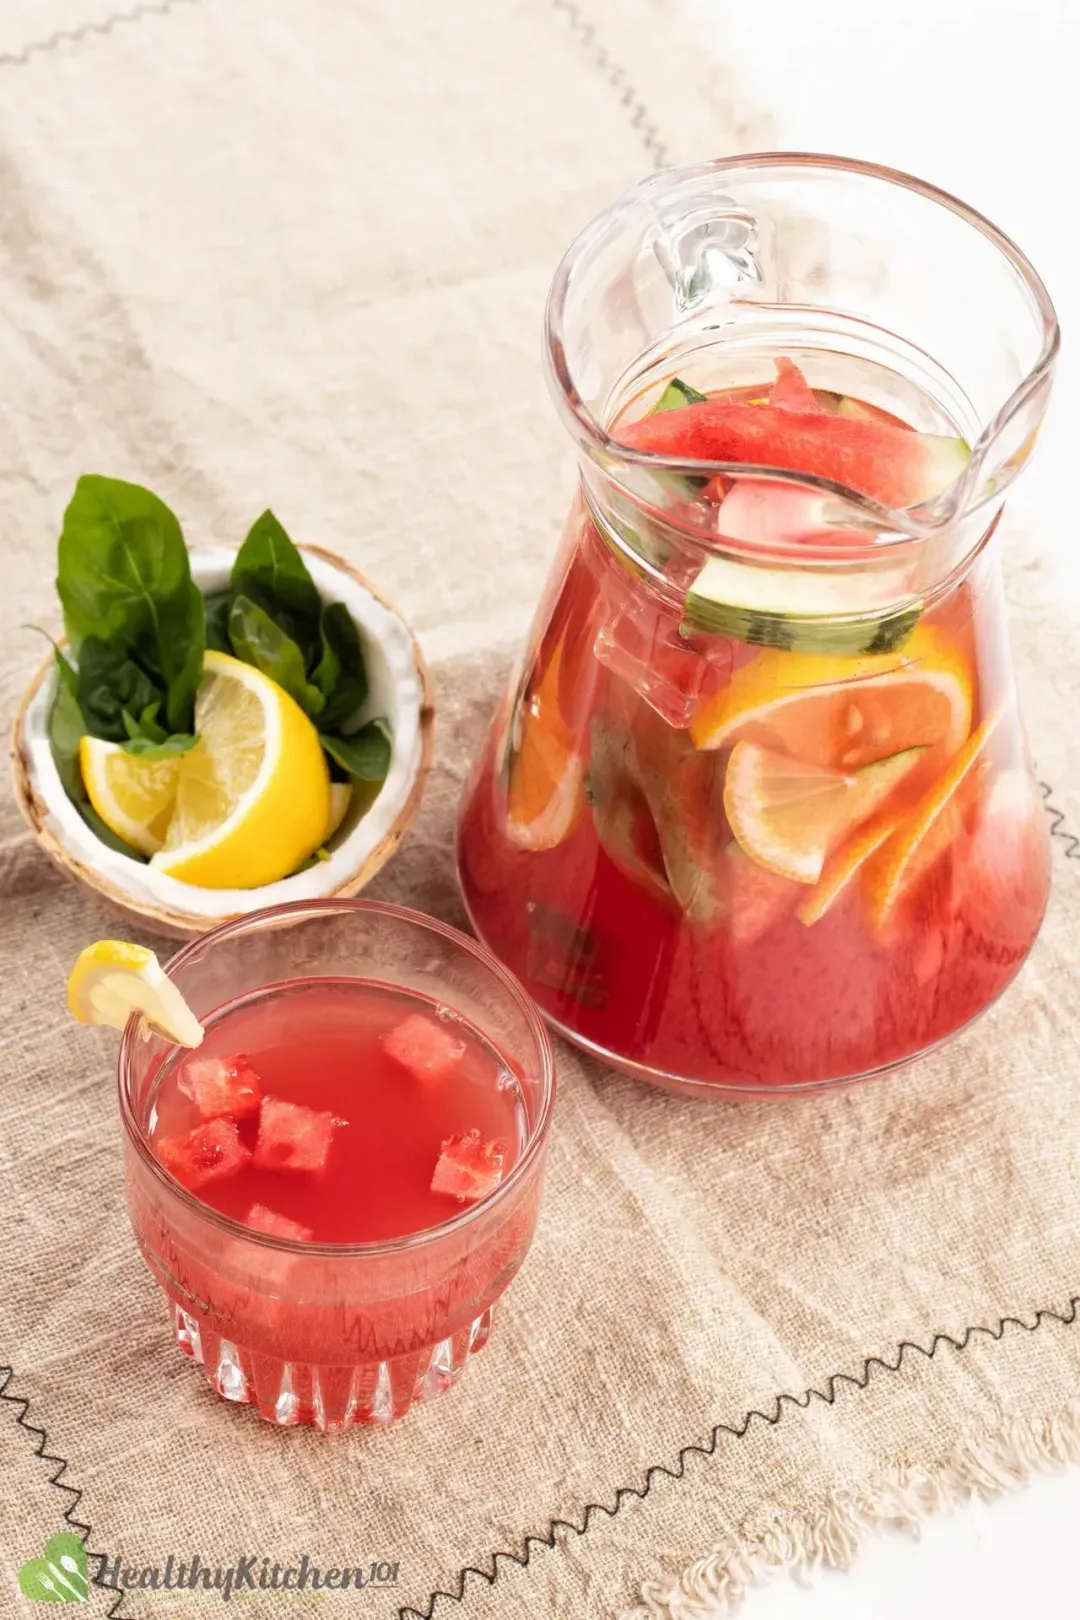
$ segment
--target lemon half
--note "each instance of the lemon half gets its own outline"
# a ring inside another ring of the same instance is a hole
[[[119,744],[84,735],[79,742],[79,762],[84,784],[92,807],[111,830],[142,854],[152,856],[162,847],[173,812],[181,763],[179,756],[155,760],[131,755]]]
[[[181,758],[174,806],[160,850],[152,858],[152,868],[184,882],[208,888],[253,888],[285,878],[322,843],[330,819],[331,799],[329,772],[317,732],[309,718],[281,687],[250,665],[216,651],[207,651],[195,706],[196,745]]]

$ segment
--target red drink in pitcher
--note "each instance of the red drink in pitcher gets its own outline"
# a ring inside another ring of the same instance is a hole
[[[786,307],[770,259],[791,194],[808,203],[826,165],[779,157],[656,178],[585,234],[556,277],[549,314],[549,355],[557,393],[582,451],[582,487],[532,642],[466,793],[459,832],[459,876],[478,934],[522,978],[554,1026],[642,1078],[686,1089],[804,1088],[867,1076],[895,1065],[956,1032],[1006,988],[1033,944],[1046,904],[1050,865],[1046,821],[1017,714],[995,538],[1003,490],[1027,457],[1043,406],[1057,328],[1031,267],[983,221],[977,225],[1028,279],[1035,372],[1016,379],[1011,427],[985,430],[951,378],[896,337],[820,300],[824,272]],[[947,204],[950,230],[971,230],[960,207],[914,182],[844,165],[870,223],[878,188],[894,187],[922,224]],[[655,256],[634,258],[636,280],[616,276],[640,211]],[[634,360],[627,345],[664,309],[673,324]],[[597,396],[587,402],[573,370],[577,353]],[[761,226],[749,259],[749,215]]]
[[[170,974],[205,1022],[205,1039],[195,1050],[159,1049],[147,1058],[130,1028],[121,1053],[121,1106],[128,1129],[128,1186],[133,1225],[148,1265],[169,1298],[177,1340],[225,1398],[252,1402],[271,1422],[337,1428],[361,1421],[384,1422],[451,1384],[488,1335],[491,1308],[525,1257],[536,1216],[552,1078],[549,1055],[528,1002],[494,963],[452,930],[389,907],[329,901],[253,915],[193,943],[170,967]]]

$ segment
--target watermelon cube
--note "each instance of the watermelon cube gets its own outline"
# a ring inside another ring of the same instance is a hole
[[[244,1222],[254,1230],[276,1237],[305,1242],[313,1238],[313,1230],[274,1211],[260,1203],[255,1203],[249,1210]]]
[[[201,1118],[208,1120],[221,1117],[239,1119],[258,1113],[262,1093],[259,1076],[245,1055],[238,1054],[228,1057],[207,1056],[186,1061],[178,1080],[178,1089],[193,1102]]]
[[[185,1187],[192,1191],[211,1181],[224,1178],[236,1172],[251,1158],[250,1152],[240,1139],[236,1124],[230,1120],[218,1118],[198,1126],[185,1136],[156,1140],[154,1146],[161,1163]]]
[[[335,1128],[342,1123],[329,1112],[315,1110],[271,1096],[262,1098],[257,1139],[253,1154],[253,1166],[262,1169],[317,1173],[325,1168]]]
[[[460,1202],[475,1202],[489,1195],[499,1184],[503,1175],[504,1153],[501,1143],[481,1140],[479,1131],[474,1129],[467,1133],[449,1137],[443,1141],[432,1179],[430,1190],[456,1198]]]
[[[465,1040],[436,1020],[421,1013],[415,1013],[408,1016],[382,1039],[384,1050],[424,1085],[437,1084],[452,1072],[466,1051]]]

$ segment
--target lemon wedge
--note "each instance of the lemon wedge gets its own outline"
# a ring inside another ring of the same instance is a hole
[[[79,1021],[123,1030],[133,1012],[141,1014],[161,1033],[179,1045],[195,1047],[201,1044],[205,1031],[176,986],[165,973],[153,952],[147,948],[118,940],[100,940],[82,950],[69,976],[67,989],[69,1009]]]
[[[351,783],[332,782],[330,788],[330,812],[324,835],[324,842],[328,841],[338,829],[349,809],[353,792]]]
[[[331,795],[328,768],[315,727],[291,697],[273,681],[252,666],[216,651],[207,651],[195,706],[196,745],[181,757],[174,808],[161,847],[151,860],[152,868],[182,881],[207,888],[254,888],[287,876],[323,842],[330,819]]]
[[[85,787],[93,808],[112,831],[141,853],[152,856],[162,847],[173,811],[181,763],[178,757],[151,759],[131,755],[119,744],[84,735],[79,744],[79,763]]]

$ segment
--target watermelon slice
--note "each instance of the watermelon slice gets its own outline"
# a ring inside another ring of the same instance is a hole
[[[738,477],[721,502],[717,514],[717,527],[721,536],[750,544],[773,545],[815,544],[827,546],[844,545],[867,545],[873,538],[872,531],[833,526],[833,520],[844,511],[841,501],[777,480]]]
[[[792,411],[812,415],[823,414],[823,408],[808,385],[802,372],[790,358],[781,356],[776,359],[777,380],[772,387],[770,395],[770,405]]]
[[[474,1129],[466,1134],[453,1136],[443,1140],[431,1183],[431,1191],[456,1198],[460,1202],[475,1202],[489,1195],[502,1180],[504,1152],[500,1143],[488,1141],[481,1142],[479,1130]]]
[[[312,1229],[272,1210],[259,1202],[251,1206],[245,1218],[245,1224],[255,1230],[271,1236],[304,1242],[311,1241],[314,1235]]]
[[[466,1042],[447,1027],[423,1013],[415,1013],[408,1016],[382,1039],[383,1049],[425,1086],[436,1084],[451,1074],[466,1052]]]
[[[217,1118],[195,1128],[185,1136],[160,1139],[154,1142],[155,1151],[164,1167],[184,1186],[193,1191],[213,1180],[221,1179],[234,1173],[251,1159],[250,1152],[240,1139],[236,1124],[223,1118]]]
[[[825,407],[808,385],[798,367],[788,357],[779,357],[776,362],[777,378],[770,391],[769,404],[784,409],[811,415],[823,414]],[[721,532],[732,538],[753,540],[774,538],[769,534],[757,533],[758,524],[751,519],[749,526],[750,532],[744,533],[748,521],[741,516],[738,501],[726,513],[726,523],[720,524]],[[818,509],[815,498],[809,497],[814,504],[811,512],[805,512],[800,507],[784,514],[783,527],[800,533],[819,526]],[[751,484],[750,480],[734,480],[718,475],[707,483],[703,492],[705,499],[719,503],[735,489]],[[801,493],[786,485],[764,481],[754,481],[788,497]],[[669,408],[674,408],[674,400]]]
[[[253,1154],[253,1164],[258,1169],[317,1173],[325,1168],[335,1128],[342,1123],[329,1112],[318,1111],[271,1096],[263,1097],[260,1110],[258,1134]]]
[[[718,461],[777,468],[828,479],[895,508],[909,507],[936,496],[960,475],[970,455],[962,439],[919,433],[875,421],[748,405],[713,399],[649,416],[619,429],[621,439],[628,447],[687,460]]]
[[[259,1076],[245,1055],[237,1054],[227,1058],[211,1056],[186,1060],[178,1081],[178,1089],[193,1102],[201,1118],[207,1120],[223,1117],[240,1119],[258,1112],[262,1094]]]

